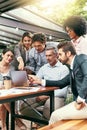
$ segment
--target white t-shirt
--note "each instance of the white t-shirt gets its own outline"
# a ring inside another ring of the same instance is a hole
[[[83,35],[85,36],[80,36],[74,43],[73,40],[71,41],[75,47],[77,54],[87,54],[87,35]]]

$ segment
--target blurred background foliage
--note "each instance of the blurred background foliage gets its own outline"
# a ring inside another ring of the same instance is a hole
[[[34,5],[31,5],[30,8],[31,10],[35,10],[36,13],[48,19],[49,19],[57,24],[61,24],[62,25],[64,21],[68,16],[75,15],[80,15],[86,18],[87,20],[87,0],[40,0],[42,1]]]

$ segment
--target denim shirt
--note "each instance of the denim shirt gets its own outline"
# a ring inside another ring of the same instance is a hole
[[[37,51],[35,48],[32,48],[29,53],[29,62],[30,60],[29,65],[30,69],[36,73],[37,73],[41,66],[42,66],[47,63],[46,55],[45,54],[45,49],[43,52],[39,53]]]

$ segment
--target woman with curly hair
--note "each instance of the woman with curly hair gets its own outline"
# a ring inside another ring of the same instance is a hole
[[[86,21],[83,17],[79,16],[71,16],[67,18],[64,22],[63,26],[65,30],[68,34],[71,39],[71,41],[74,45],[76,49],[77,54],[82,54],[80,53],[87,54],[87,48],[86,50],[87,42],[87,37],[86,33],[87,31],[86,27],[87,25]]]

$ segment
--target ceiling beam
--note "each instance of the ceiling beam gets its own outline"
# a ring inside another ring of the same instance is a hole
[[[29,24],[15,20],[8,18],[7,18],[0,16],[0,25],[8,26],[9,27],[14,28],[18,27],[21,31],[21,29],[25,31],[26,30],[32,32],[42,32],[48,35],[51,35],[57,38],[61,38],[64,39],[62,38],[69,40],[69,38],[67,34],[62,32],[60,32],[60,30],[57,31],[45,28],[41,27],[31,24]]]
[[[7,36],[7,35],[0,34],[0,36],[4,38],[4,37],[8,39],[13,39],[11,40],[19,42],[20,38],[18,39],[11,36]]]
[[[15,8],[22,7],[23,6],[32,4],[36,2],[39,2],[41,0],[0,0],[0,13],[4,13],[10,10],[17,9]]]

